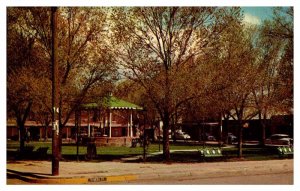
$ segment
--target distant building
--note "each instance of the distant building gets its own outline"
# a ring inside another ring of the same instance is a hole
[[[137,128],[139,128],[139,124],[138,113],[143,110],[143,108],[135,104],[111,96],[104,105],[101,106],[96,103],[91,103],[83,104],[77,112],[77,116],[73,115],[63,129],[62,136],[65,141],[76,141],[77,136],[77,132],[80,137],[95,137],[99,144],[107,145],[111,143],[117,145],[130,145],[132,138],[136,137]],[[30,132],[32,140],[43,140],[52,137],[51,123],[47,129],[40,122],[27,120],[24,127]],[[7,122],[7,139],[19,140],[19,131],[15,120],[9,119]],[[78,128],[76,128],[76,124],[78,124]]]
[[[189,121],[185,121],[178,125],[182,130],[186,132],[190,135],[193,140],[203,140],[205,134],[214,136],[218,141],[221,137],[221,132],[223,140],[226,136],[228,132],[238,136],[239,122],[232,119],[226,120],[222,119],[222,129],[221,126],[220,121],[215,120],[211,119],[209,120]],[[287,134],[293,137],[293,115],[273,115],[266,119],[265,122],[266,124],[265,133],[266,139],[273,134],[281,133],[283,134]],[[249,120],[243,120],[243,141],[250,140],[257,140],[257,141],[261,140],[262,134],[262,128],[259,119],[255,117]]]

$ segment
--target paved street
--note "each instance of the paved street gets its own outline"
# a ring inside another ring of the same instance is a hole
[[[60,162],[60,174],[59,178],[64,178],[87,177],[89,181],[86,184],[293,184],[293,159],[287,159],[285,160],[249,161],[227,162],[175,163],[170,164],[154,163],[135,163],[113,162]],[[47,161],[20,161],[12,163],[8,163],[6,168],[10,171],[15,171],[42,176],[46,178],[51,177],[51,162]],[[109,176],[127,176],[134,177],[129,180],[127,179],[122,181],[102,182],[98,177],[106,177]],[[18,182],[15,177],[10,176],[6,183],[11,184],[18,184],[23,182]]]
[[[225,177],[227,176],[221,177],[212,177],[204,178],[206,177],[195,176],[179,178],[164,178],[137,180],[129,182],[131,184],[157,184],[162,185],[175,184],[202,185],[209,184],[207,185],[224,184],[230,185],[235,184],[247,184],[254,185],[252,184],[267,185],[272,185],[277,184],[284,185],[293,184],[293,173],[282,173],[278,174],[269,174],[251,175],[231,176]]]

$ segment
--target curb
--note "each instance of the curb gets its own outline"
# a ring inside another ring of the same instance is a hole
[[[85,184],[93,182],[95,183],[98,182],[117,182],[132,181],[137,179],[137,175],[124,175],[104,176],[83,177],[60,177],[40,176],[32,174],[32,176],[28,175],[21,175],[23,174],[16,172],[18,171],[7,171],[7,175],[10,176],[14,176],[14,177],[19,179],[30,183],[41,184]]]
[[[130,181],[138,179],[136,175],[116,175],[114,176],[105,176],[93,177],[87,178],[88,180],[88,182],[115,182]]]

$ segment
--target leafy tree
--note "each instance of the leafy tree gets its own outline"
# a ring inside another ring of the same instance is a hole
[[[144,8],[117,8],[113,10],[111,17],[112,21],[114,42],[118,45],[115,50],[126,76],[138,83],[144,88],[147,95],[153,103],[163,122],[163,151],[165,160],[169,160],[170,156],[169,149],[169,140],[168,136],[171,120],[180,106],[187,101],[198,97],[198,92],[194,90],[196,80],[192,79],[198,70],[194,68],[198,65],[194,60],[196,57],[204,55],[207,51],[211,51],[215,41],[218,37],[219,32],[225,27],[227,21],[226,17],[231,13],[224,9],[220,9],[209,7],[182,8],[174,7],[146,7]]]
[[[67,7],[58,9],[58,44],[59,81],[60,91],[59,100],[60,110],[59,114],[60,132],[67,122],[75,110],[89,95],[97,90],[100,93],[105,94],[111,86],[111,82],[116,79],[116,68],[114,62],[114,58],[110,53],[109,48],[109,44],[106,38],[107,30],[105,22],[106,17],[105,8],[79,8]],[[40,8],[41,7],[29,8],[8,8],[9,15],[9,19],[15,23],[9,23],[9,28],[12,27],[15,31],[26,39],[32,39],[33,44],[32,49],[37,57],[31,74],[27,73],[28,76],[34,76],[38,79],[40,79],[34,88],[30,90],[34,98],[37,102],[35,108],[39,105],[43,105],[47,114],[51,105],[50,96],[46,96],[49,92],[49,87],[51,87],[51,41],[50,18],[50,8],[46,7]],[[15,67],[19,62],[8,60],[8,68]],[[30,56],[25,52],[17,57],[21,60]],[[15,59],[10,52],[14,50],[8,48],[8,59]],[[12,39],[11,44],[16,43],[22,43],[17,39]],[[14,34],[8,31],[9,35]],[[29,63],[33,63],[31,59]]]
[[[50,135],[52,134],[48,135],[48,130],[52,121],[51,99],[51,86],[48,85],[52,83],[51,82],[48,78],[41,77],[38,81],[37,79],[34,85],[35,90],[34,88],[33,93],[34,91],[33,100],[34,104],[32,105],[32,109],[31,109],[34,116],[33,118],[43,126],[45,131],[44,140],[46,141]],[[41,139],[43,135],[40,135],[40,139]]]
[[[19,18],[16,16],[23,13],[18,10],[14,10],[8,9],[7,22],[8,22],[7,33],[7,63],[8,61],[7,70],[7,109],[8,117],[15,117],[20,134],[20,151],[24,150],[25,142],[25,123],[30,113],[33,103],[33,96],[32,92],[34,88],[34,75],[30,72],[34,71],[34,66],[37,62],[37,51],[34,50],[35,42],[34,38],[30,36],[25,35],[22,31],[18,26]]]
[[[286,113],[291,113],[293,106],[293,73],[294,59],[293,61],[294,53],[294,48],[293,50],[294,42],[294,32],[293,30],[294,26],[293,22],[295,17],[293,17],[294,13],[293,7],[279,7],[274,9],[274,15],[272,20],[267,20],[264,24],[262,28],[262,36],[272,42],[281,44],[280,50],[277,55],[279,62],[277,69],[278,74],[277,85],[277,92],[276,92],[281,99],[277,108]]]
[[[257,114],[254,112],[251,96],[252,85],[255,81],[257,72],[254,66],[256,61],[255,57],[257,49],[252,45],[253,37],[253,29],[246,27],[242,22],[242,17],[241,12],[236,12],[238,16],[234,17],[220,35],[220,38],[215,52],[211,52],[206,58],[212,62],[211,70],[213,74],[213,79],[210,84],[215,87],[219,87],[220,91],[215,92],[212,101],[208,101],[210,105],[216,105],[215,111],[217,111],[222,114],[224,118],[232,117],[234,119],[238,121],[238,156],[242,157],[242,139],[243,132],[242,132],[245,121],[250,119]]]
[[[276,8],[274,11],[274,17],[272,20],[268,20],[264,22],[260,29],[259,37],[257,39],[257,46],[259,49],[259,54],[257,55],[258,61],[257,65],[258,69],[257,81],[253,88],[253,95],[261,124],[262,130],[261,144],[264,145],[265,137],[266,120],[271,114],[282,113],[291,113],[291,109],[293,108],[293,8]]]
[[[16,71],[10,73],[7,78],[7,104],[8,116],[10,116],[15,117],[20,134],[20,150],[21,152],[24,148],[25,142],[25,123],[27,119],[29,116],[33,101],[31,93],[32,89],[33,89],[31,83],[32,85],[29,75],[30,77],[28,70],[25,68],[21,68],[17,70],[14,70]]]
[[[270,39],[267,39],[262,36],[259,36],[257,44],[258,51],[257,58],[256,70],[257,71],[256,76],[256,80],[252,87],[252,93],[251,95],[253,98],[260,122],[262,130],[261,133],[262,134],[261,139],[261,144],[264,145],[265,137],[266,120],[270,115],[276,111],[276,105],[278,102],[278,96],[276,92],[277,80],[277,69],[279,61],[279,54],[281,51],[281,44],[277,41],[270,41]]]

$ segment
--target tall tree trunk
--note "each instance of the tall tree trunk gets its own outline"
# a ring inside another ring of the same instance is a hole
[[[242,150],[243,135],[243,125],[241,120],[239,120],[239,128],[238,135],[239,133],[238,138],[238,157],[241,158],[242,158],[243,155]]]
[[[261,126],[262,124],[262,131],[261,144],[263,146],[265,146],[265,142],[266,136],[265,132],[266,130],[266,126],[265,122],[262,122]]]
[[[23,114],[23,116],[17,108],[15,111],[15,112],[17,120],[17,126],[19,127],[20,133],[20,151],[22,152],[24,150],[25,144],[25,123],[30,112],[32,104],[32,101],[29,101],[27,106]]]
[[[18,149],[22,152],[24,150],[25,144],[25,125],[21,123],[19,124],[18,122],[18,126],[20,131],[20,149]]]
[[[170,123],[170,119],[168,114],[165,114],[165,115],[163,119],[163,156],[165,161],[169,161],[170,160],[170,156],[169,139],[169,135]]]
[[[58,149],[59,153],[58,151],[58,156],[61,161],[62,157],[62,142],[63,132],[62,134],[63,129],[62,125],[60,122],[59,131],[58,142],[59,146]]]
[[[61,110],[58,114],[59,128],[58,143],[58,156],[61,161],[62,158],[62,136],[63,132],[62,134],[63,129],[62,118],[62,109]],[[61,95],[59,95],[59,108],[62,108],[62,99]]]
[[[263,147],[265,145],[266,133],[266,123],[267,115],[266,117],[266,112],[265,110],[264,115],[262,121],[262,139]]]
[[[260,145],[263,146],[265,145],[265,140],[266,138],[265,133],[266,125],[265,121],[266,115],[264,115],[263,119],[262,117],[262,113],[263,112],[259,111],[259,120],[261,128],[261,134],[260,141]]]
[[[45,132],[44,141],[47,141],[48,139],[48,133],[49,123],[47,123],[44,128]]]
[[[228,132],[229,134],[228,125],[228,118],[226,117],[224,117],[223,126],[225,138],[225,144],[228,144]]]

